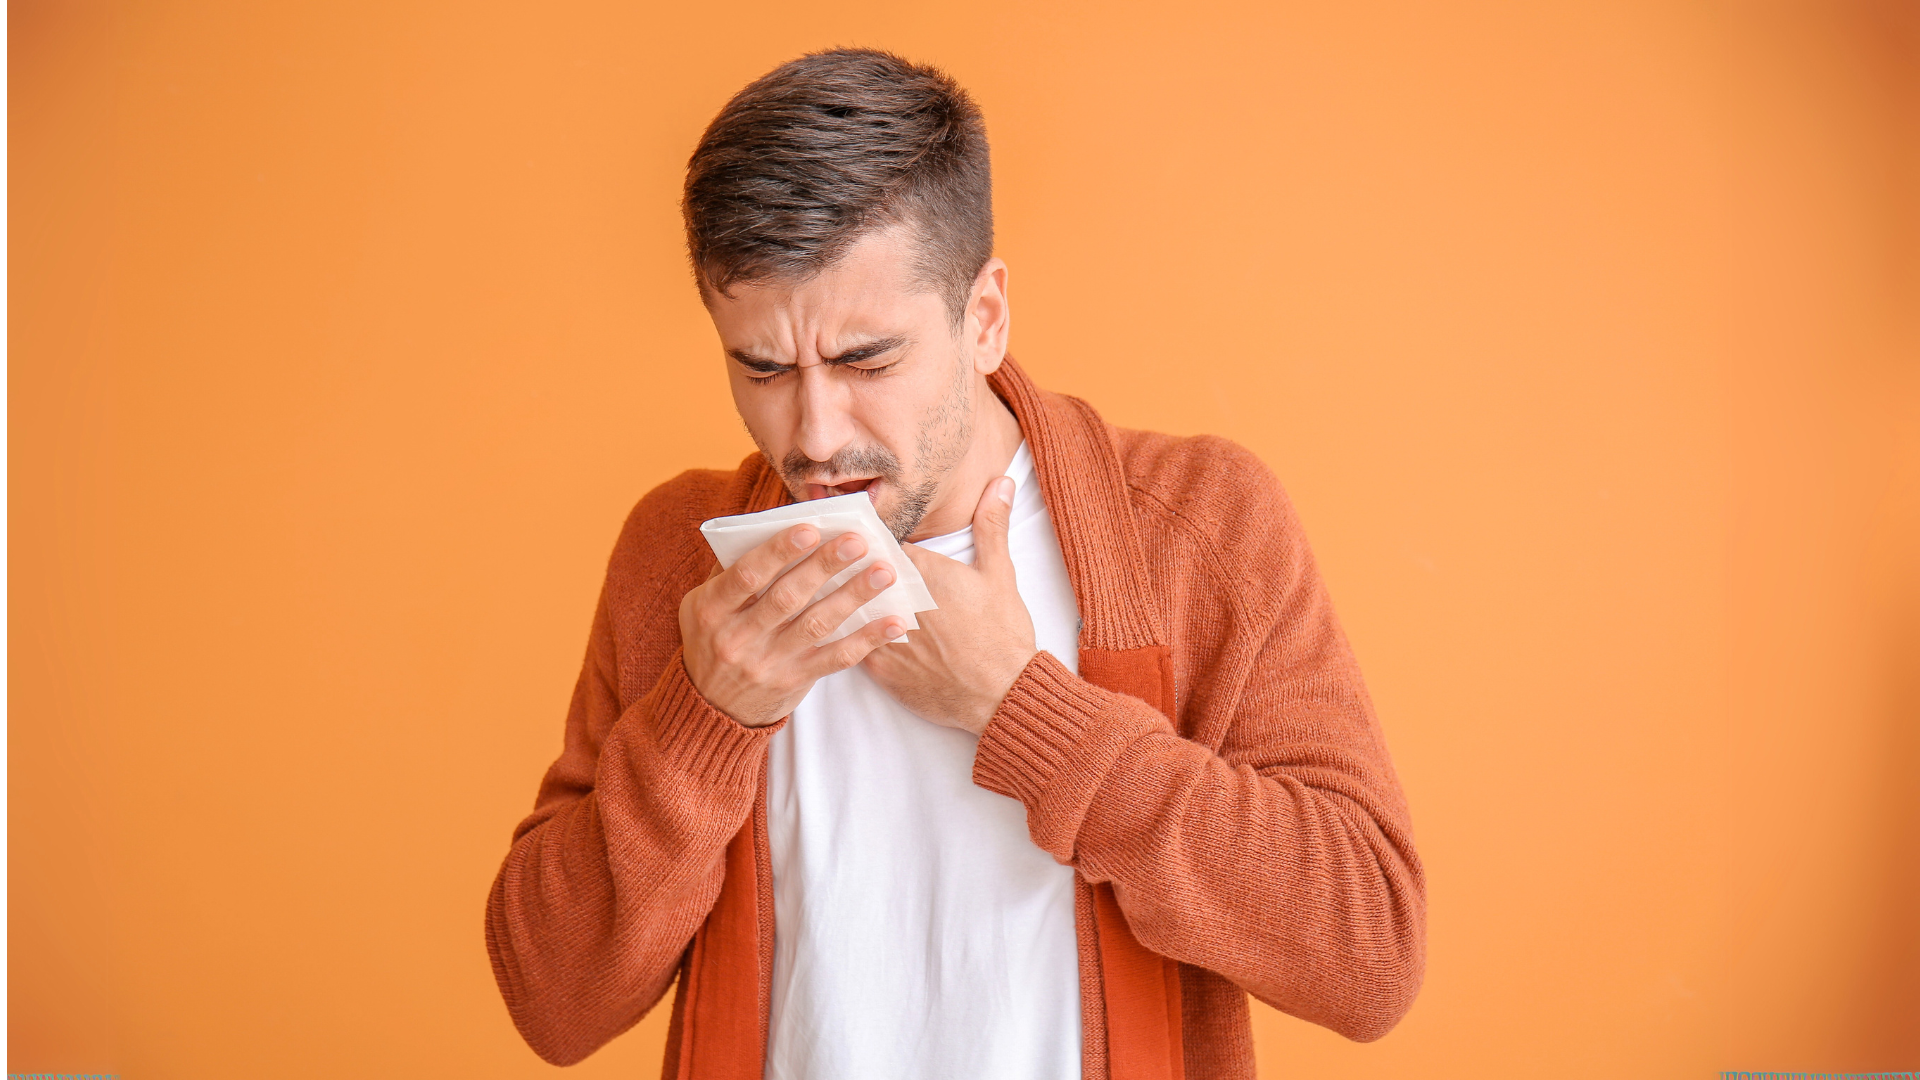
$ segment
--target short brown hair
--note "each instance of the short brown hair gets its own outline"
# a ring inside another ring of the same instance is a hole
[[[874,49],[834,49],[790,60],[739,91],[711,122],[690,159],[682,203],[695,279],[725,296],[734,285],[805,279],[832,265],[854,241],[876,228],[905,223],[918,232],[917,278],[944,298],[956,325],[961,323],[974,279],[993,253],[990,152],[980,111],[965,90],[944,72]]]

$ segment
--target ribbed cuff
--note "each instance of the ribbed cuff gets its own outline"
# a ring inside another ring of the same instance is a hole
[[[1068,671],[1058,659],[1043,650],[1023,670],[981,736],[972,773],[976,785],[1019,800],[1026,806],[1032,840],[1063,864],[1072,862],[1076,837],[1091,801],[1120,755],[1134,742],[1151,731],[1170,727],[1162,716],[1144,702],[1099,688]]]
[[[713,707],[689,681],[680,652],[676,652],[654,693],[650,711],[657,742],[664,758],[697,779],[710,784],[754,787],[772,735],[785,725],[786,718],[762,727],[746,727]]]

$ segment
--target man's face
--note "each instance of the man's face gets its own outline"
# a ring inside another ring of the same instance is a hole
[[[798,284],[736,285],[730,298],[707,291],[706,301],[723,345],[735,404],[753,440],[799,501],[865,491],[895,536],[907,538],[940,495],[943,483],[967,450],[973,435],[975,397],[986,391],[983,376],[998,367],[1001,357],[982,355],[978,333],[955,332],[944,299],[917,283],[911,271],[913,234],[897,228],[875,231],[857,241],[836,265]],[[991,280],[997,260],[982,275]]]

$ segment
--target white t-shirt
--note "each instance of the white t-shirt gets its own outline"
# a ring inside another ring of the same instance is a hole
[[[1022,803],[971,783],[977,737],[912,715],[857,667],[818,681],[771,743],[768,805],[776,926],[767,1080],[937,1080],[1073,1080],[1080,1075],[1080,999],[1072,872],[1030,841]],[[1032,616],[1038,644],[1071,669],[1077,665],[1079,616],[1057,537],[1036,483],[1031,455],[1023,442],[1007,472],[1016,482],[1009,539],[1020,594]],[[971,565],[974,553],[971,528],[921,542],[928,549]]]

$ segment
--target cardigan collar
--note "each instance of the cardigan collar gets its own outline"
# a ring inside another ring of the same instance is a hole
[[[1131,510],[1124,470],[1109,427],[1084,400],[1040,389],[1010,355],[989,378],[990,386],[1014,414],[1030,449],[1044,500],[1053,521],[1083,623],[1080,640],[1082,649],[1124,651],[1167,643],[1156,601],[1145,575],[1145,560]],[[750,482],[745,512],[757,512],[793,502],[790,492],[761,454],[748,459],[758,468]]]

